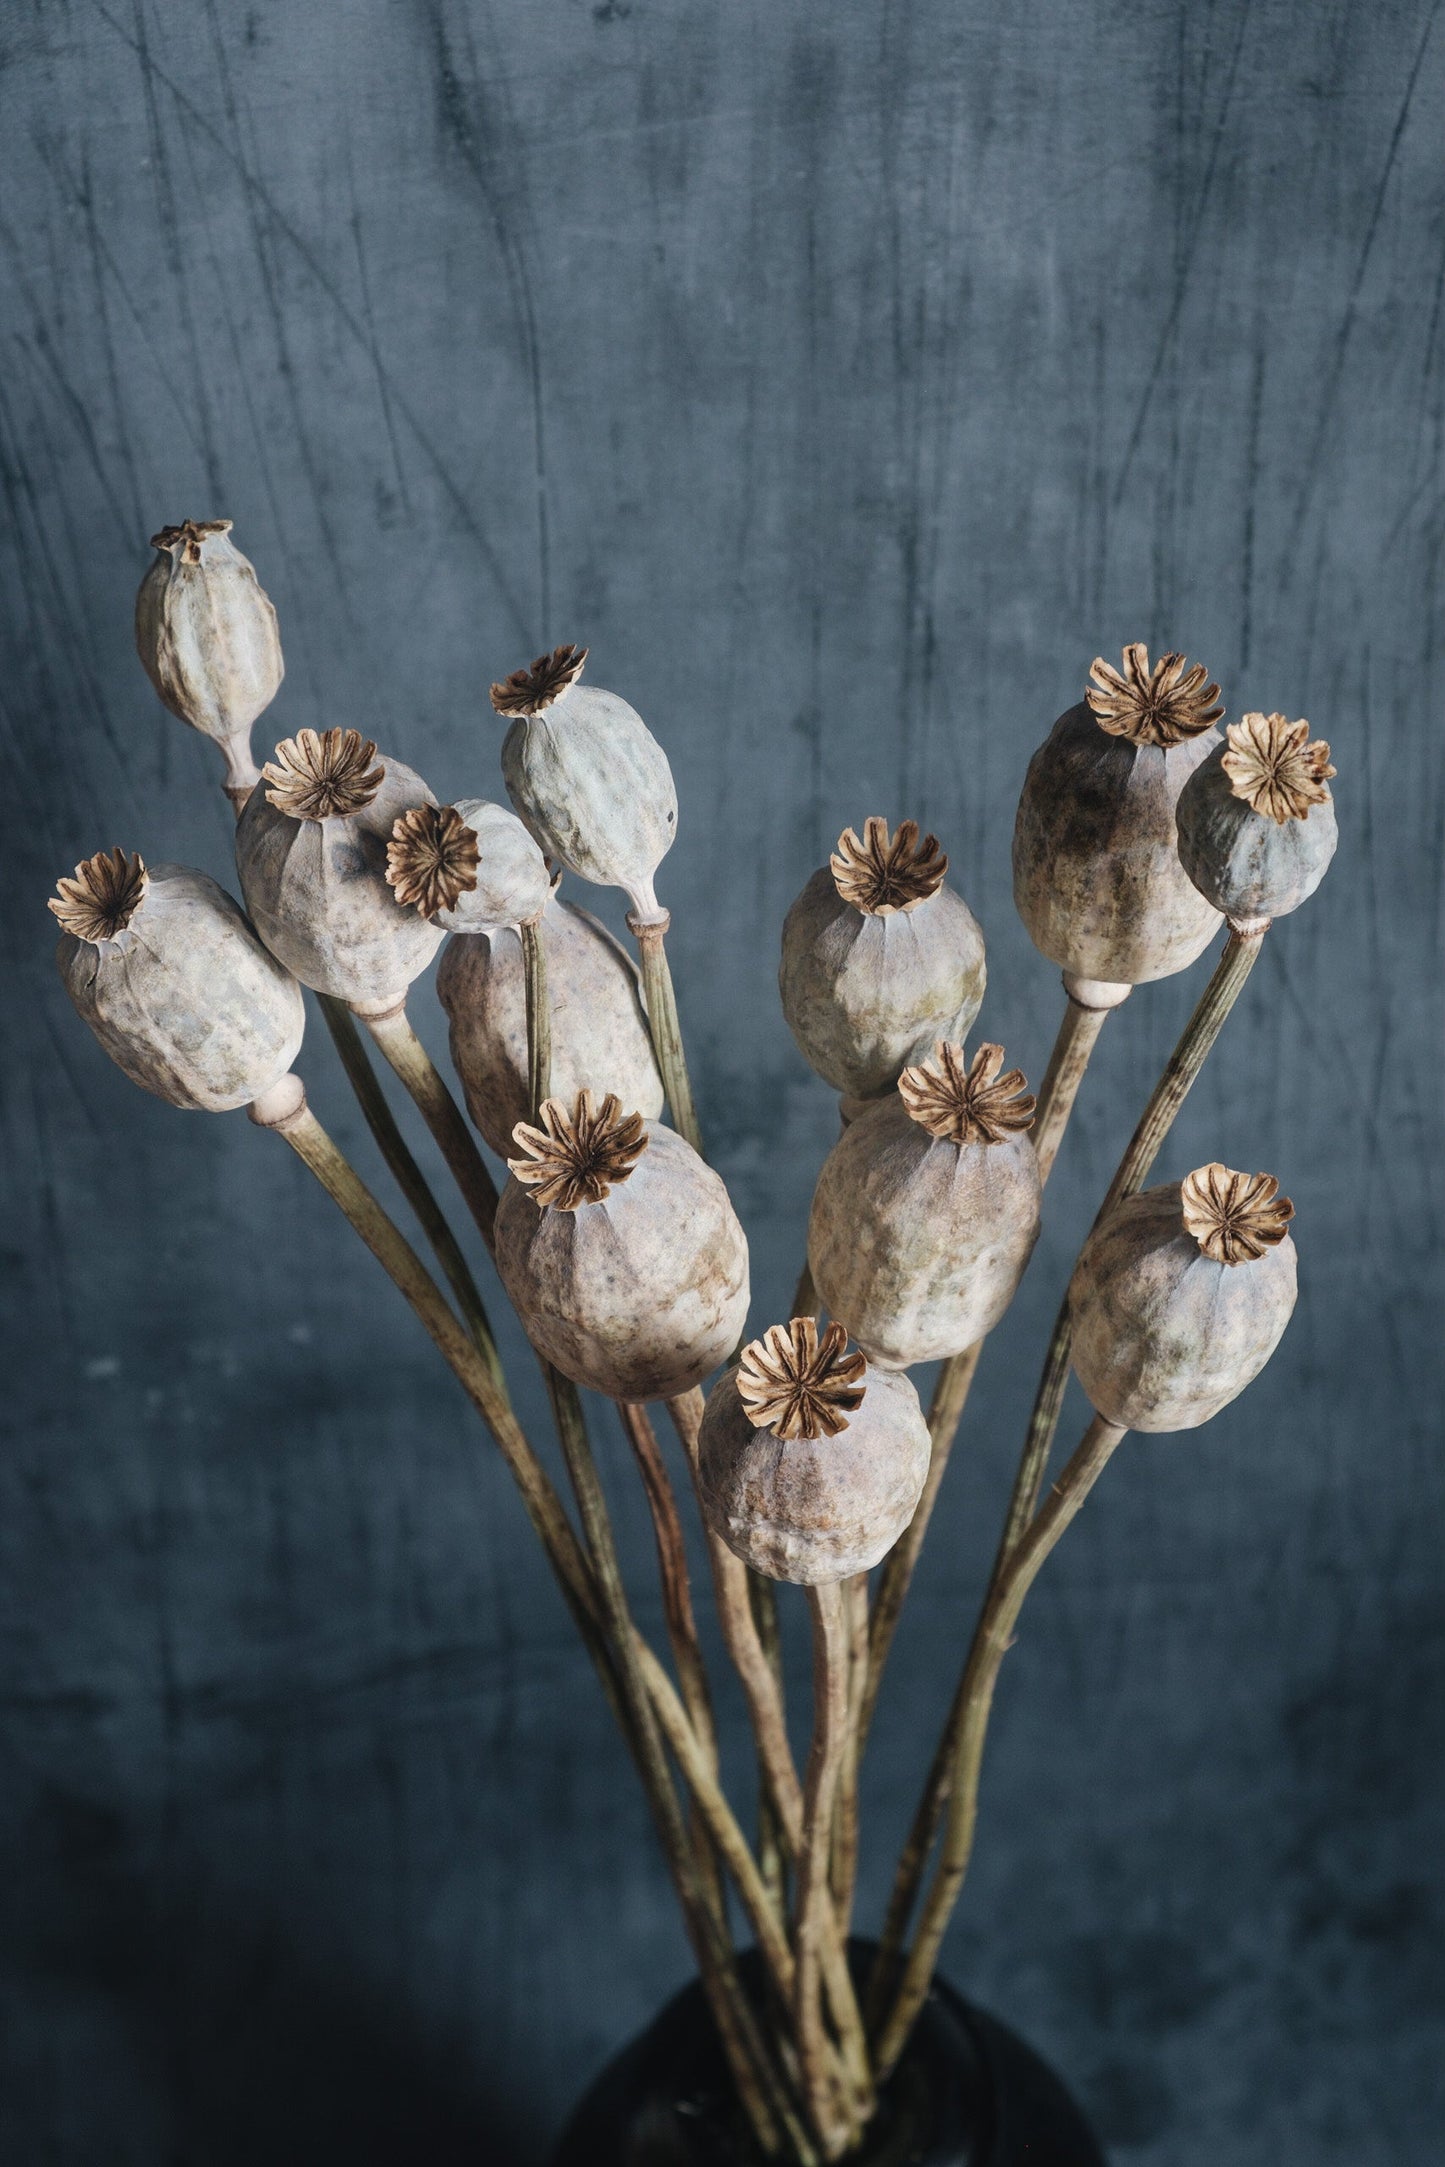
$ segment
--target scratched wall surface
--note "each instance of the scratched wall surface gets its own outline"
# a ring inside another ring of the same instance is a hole
[[[1209,1158],[1278,1169],[1296,1202],[1305,1294],[1273,1368],[1201,1437],[1131,1443],[1039,1587],[1000,1695],[976,1869],[947,1950],[950,1971],[1053,2055],[1120,2161],[1186,2167],[1423,2162],[1438,2135],[1439,1655],[1442,85],[1445,27],[1417,0],[1129,1],[708,6],[700,0],[348,0],[330,7],[11,0],[0,21],[0,697],[5,764],[4,1439],[0,1455],[0,2153],[19,2162],[537,2161],[582,2082],[690,1968],[631,1777],[501,1467],[387,1284],[286,1151],[241,1119],[182,1116],[132,1090],[70,1015],[52,973],[45,891],[79,856],[115,842],[227,872],[228,816],[208,748],[162,714],[132,656],[128,616],[149,533],[168,519],[228,514],[280,609],[289,666],[273,730],[354,722],[451,793],[500,790],[484,681],[558,638],[590,641],[595,677],[638,703],[673,757],[684,815],[662,882],[705,1124],[753,1239],[757,1322],[784,1312],[833,1105],[791,1049],[771,988],[781,914],[842,825],[875,810],[935,826],[991,941],[986,1029],[1038,1076],[1061,1002],[1008,901],[1009,824],[1026,759],[1097,653],[1138,637],[1206,659],[1230,703],[1304,713],[1335,748],[1343,845],[1324,891],[1275,933],[1160,1172]],[[1038,1355],[1074,1246],[1207,964],[1111,1021],[1051,1193],[1047,1236],[979,1381],[866,1771],[864,1919],[874,1920],[1001,1511]],[[644,1624],[659,1628],[644,1507],[605,1419],[598,1440]],[[373,1169],[317,1028],[302,1064],[322,1114]],[[740,1712],[722,1686],[729,1766],[747,1784]],[[442,1050],[428,985],[414,1009]]]

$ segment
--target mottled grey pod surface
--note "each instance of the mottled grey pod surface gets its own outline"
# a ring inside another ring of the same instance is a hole
[[[665,1101],[641,1000],[637,972],[626,952],[596,920],[574,905],[550,897],[541,919],[552,1019],[552,1094],[570,1103],[582,1088],[615,1093],[624,1107],[656,1120]],[[505,1158],[512,1149],[512,1128],[529,1114],[524,962],[519,934],[509,929],[458,936],[447,943],[438,971],[437,992],[449,1020],[451,1054],[473,1122],[491,1148]]]
[[[275,610],[257,579],[252,564],[229,540],[230,521],[189,522],[162,530],[152,541],[158,554],[141,583],[136,599],[135,634],[139,657],[162,703],[184,722],[228,748],[228,765],[253,775],[248,742],[251,725],[274,698],[285,674]]]
[[[435,912],[433,922],[450,932],[467,934],[517,925],[536,916],[545,907],[551,892],[551,882],[542,852],[525,826],[510,809],[482,799],[458,799],[454,809],[477,837],[479,856],[475,889],[462,894],[453,907]]]
[[[1219,912],[1204,900],[1180,864],[1174,810],[1187,779],[1221,742],[1214,728],[1170,746],[1140,744],[1105,731],[1085,703],[1066,711],[1030,763],[1017,812],[1013,843],[1013,884],[1015,904],[1035,945],[1049,960],[1078,977],[1130,984],[1150,982],[1184,969],[1200,955],[1220,926]]]
[[[1301,817],[1277,821],[1259,812],[1235,792],[1222,764],[1227,750],[1221,746],[1188,778],[1177,807],[1179,857],[1187,875],[1207,902],[1235,922],[1278,918],[1294,910],[1315,892],[1336,852],[1338,833],[1332,798],[1328,792]]]
[[[931,1451],[928,1429],[913,1384],[902,1374],[871,1368],[865,1371],[863,1401],[836,1435],[781,1440],[772,1429],[755,1427],[739,1395],[733,1369],[716,1383],[707,1403],[699,1441],[699,1495],[707,1523],[747,1565],[771,1578],[806,1585],[835,1581],[872,1568],[886,1555],[913,1517],[926,1479]]]
[[[813,1070],[841,1094],[870,1099],[890,1090],[904,1067],[940,1038],[963,1041],[977,1016],[987,982],[983,933],[964,899],[946,885],[910,910],[870,915],[840,897],[830,866],[816,870],[788,913],[783,930],[779,985],[784,1014],[796,1043]]]
[[[1085,1244],[1069,1289],[1073,1365],[1092,1404],[1108,1420],[1145,1433],[1189,1429],[1206,1422],[1245,1389],[1273,1354],[1296,1304],[1296,1250],[1288,1236],[1258,1258],[1232,1265],[1208,1258],[1183,1223],[1179,1183],[1153,1188],[1118,1205]]]
[[[503,778],[517,812],[548,855],[589,881],[625,890],[640,915],[656,915],[653,875],[676,835],[677,797],[668,759],[636,711],[618,695],[578,682],[539,714],[519,716],[507,732],[501,755]]]
[[[149,869],[144,898],[122,934],[98,945],[63,932],[56,953],[61,977],[73,1004],[116,1064],[140,1086],[180,1108],[218,1112],[245,1107],[288,1073],[302,1042],[305,1017],[301,988],[259,941],[234,900],[202,871],[162,863]]]
[[[721,1179],[676,1133],[652,1121],[646,1123],[647,1147],[628,1176],[599,1201],[567,1209],[539,1206],[530,1190],[512,1175],[502,1193],[496,1221],[497,1272],[535,1348],[572,1381],[614,1398],[639,1401],[678,1395],[700,1384],[733,1351],[745,1324],[750,1296],[747,1242]]]
[[[318,820],[293,817],[269,803],[264,781],[256,785],[245,805],[236,833],[236,859],[247,911],[268,948],[308,987],[357,1004],[399,999],[434,957],[445,937],[444,929],[397,902],[386,876],[387,846],[399,814],[436,801],[421,778],[399,761],[387,759],[382,784],[370,801],[353,812]]]
[[[955,1143],[930,1136],[895,1095],[850,1124],[831,1150],[818,1176],[809,1221],[808,1258],[818,1295],[873,1363],[898,1368],[958,1353],[992,1331],[1011,1301],[1038,1236],[1041,1190],[1034,1146],[1026,1131],[999,1143]]]

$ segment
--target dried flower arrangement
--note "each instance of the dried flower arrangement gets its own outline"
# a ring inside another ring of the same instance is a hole
[[[491,685],[511,810],[476,798],[441,807],[419,777],[353,729],[299,730],[258,773],[250,731],[283,679],[275,613],[223,520],[164,528],[136,604],[139,655],[165,705],[220,747],[244,911],[204,873],[101,851],[58,882],[59,968],[72,1001],[111,1057],[142,1086],[184,1108],[248,1110],[309,1166],[416,1312],[501,1450],[634,1758],[653,1812],[730,2073],[739,2126],[759,2155],[812,2165],[858,2147],[907,2048],[972,1851],[981,1759],[997,1676],[1030,1585],[1125,1435],[1194,1428],[1243,1391],[1277,1345],[1296,1301],[1290,1206],[1273,1177],[1207,1165],[1162,1188],[1143,1184],[1274,920],[1314,892],[1336,847],[1328,748],[1281,714],[1248,714],[1221,742],[1219,692],[1202,668],[1131,645],[1059,722],[1028,768],[1014,834],[1014,897],[1037,948],[1063,970],[1066,1010],[1036,1099],[996,1044],[963,1050],[985,994],[984,938],[933,835],[874,816],[846,832],[786,916],[779,983],[785,1017],[808,1063],[841,1096],[842,1132],[818,1175],[794,1314],[748,1340],[748,1244],[723,1184],[702,1153],[653,881],[677,829],[667,756],[629,704],[584,682],[585,649],[565,644]],[[1131,989],[1192,964],[1224,922],[1227,944],[1107,1191],[1055,1324],[994,1565],[869,1967],[850,1965],[860,1762],[900,1612],[985,1339],[1008,1308],[1038,1236],[1042,1194],[1104,1018]],[[575,1524],[515,1414],[473,1269],[379,1090],[358,1020],[395,1071],[434,1136],[543,1367],[577,1513]],[[663,1402],[699,1509],[724,1641],[743,1688],[761,1777],[758,1837],[750,1842],[724,1790],[676,1489],[649,1410]],[[617,1402],[655,1522],[672,1670],[637,1631],[577,1388]],[[433,1250],[448,1295],[316,1120],[292,1065],[303,1041],[303,986],[312,989],[381,1152]],[[812,1747],[800,1780],[784,1716],[775,1589],[805,1588],[815,1650]],[[510,1175],[501,1194],[450,1091],[406,1020],[408,990],[445,942],[438,984],[469,1114]],[[555,888],[564,870],[626,891],[639,962]],[[1095,1410],[1082,1442],[1044,1493],[1069,1368]],[[909,1369],[942,1363],[926,1416]],[[738,1915],[757,1945],[752,1969],[738,1962]]]

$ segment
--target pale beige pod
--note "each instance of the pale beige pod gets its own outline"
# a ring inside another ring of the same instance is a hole
[[[507,808],[479,799],[463,799],[453,806],[421,805],[397,817],[387,852],[387,878],[398,900],[450,933],[473,934],[537,921],[553,889],[542,852],[520,820]]]
[[[1266,1363],[1285,1330],[1297,1298],[1296,1253],[1287,1229],[1294,1210],[1271,1175],[1234,1172],[1215,1162],[1193,1171],[1183,1183],[1156,1187],[1119,1203],[1085,1243],[1069,1289],[1073,1365],[1095,1409],[1109,1421],[1143,1432],[1171,1432],[1202,1425],[1245,1389]]]
[[[904,820],[891,838],[885,819],[867,818],[862,838],[851,828],[843,833],[828,865],[816,870],[789,911],[783,930],[779,985],[784,1014],[798,1047],[815,1072],[846,1097],[871,1098],[890,1091],[902,1070],[940,1038],[962,1041],[978,1013],[986,983],[984,940],[978,923],[962,898],[944,883],[948,862],[933,835],[920,836],[917,822]]]
[[[621,1101],[652,1121],[663,1112],[664,1097],[633,962],[605,928],[577,906],[550,896],[539,918],[551,1008],[551,1094],[570,1105],[581,1089],[615,1090]],[[473,1122],[489,1146],[504,1157],[511,1151],[513,1127],[528,1116],[528,1060],[524,958],[519,934],[509,927],[449,939],[437,970],[437,993],[449,1020],[451,1054]]]
[[[167,863],[147,868],[140,857],[117,849],[82,862],[48,905],[62,926],[56,962],[72,1003],[113,1060],[133,1081],[179,1108],[220,1112],[249,1105],[285,1077],[302,1043],[305,1010],[299,986],[258,940],[235,901],[203,872]]]
[[[187,521],[161,529],[151,540],[157,555],[141,583],[136,599],[135,632],[138,655],[159,697],[173,714],[218,744],[227,763],[227,791],[238,797],[255,785],[257,773],[250,751],[251,726],[276,695],[285,673],[275,611],[247,558],[230,542],[231,520]]]
[[[639,918],[653,921],[661,915],[653,884],[657,868],[676,836],[677,797],[667,757],[636,711],[617,695],[579,682],[588,650],[565,644],[490,688],[496,712],[514,718],[502,748],[501,763],[506,788],[520,816],[547,854],[585,879],[625,890]]]
[[[1038,1236],[1042,1185],[1029,1129],[1036,1105],[1017,1069],[1002,1074],[1003,1048],[985,1043],[968,1065],[961,1047],[940,1041],[927,1061],[904,1070],[896,1092],[846,1126],[819,1173],[810,1215],[807,1256],[819,1298],[874,1363],[896,1369],[962,1352],[994,1329],[1012,1299]]]
[[[266,945],[306,987],[363,1007],[399,1002],[446,938],[442,928],[398,902],[387,879],[387,854],[396,822],[407,810],[436,803],[421,778],[399,761],[376,762],[376,745],[356,731],[335,728],[319,733],[307,729],[279,745],[244,807],[236,833],[236,859],[247,911]]]
[[[1177,815],[1180,860],[1199,892],[1234,925],[1249,927],[1288,914],[1315,893],[1333,857],[1338,837],[1329,779],[1335,775],[1328,742],[1310,740],[1307,720],[1290,721],[1283,713],[1250,712],[1226,730],[1227,743],[1195,770],[1180,797]]]
[[[811,1586],[867,1572],[891,1549],[916,1512],[929,1467],[931,1441],[916,1391],[906,1375],[871,1367],[861,1354],[849,1352],[842,1324],[831,1322],[821,1335],[812,1316],[771,1327],[715,1385],[707,1401],[699,1439],[699,1497],[710,1528],[753,1569],[767,1577]]]
[[[1167,654],[1151,670],[1146,649],[1137,643],[1125,648],[1122,674],[1097,657],[1084,703],[1066,712],[1030,763],[1017,813],[1013,845],[1013,879],[1015,904],[1036,947],[1073,979],[1125,986],[1152,981],[1184,969],[1200,955],[1220,926],[1220,914],[1202,897],[1179,862],[1175,808],[1191,772],[1218,746],[1219,688],[1177,654]]]
[[[699,1385],[735,1348],[746,1318],[749,1294],[748,1245],[721,1179],[673,1130],[623,1111],[613,1094],[598,1104],[586,1089],[568,1107],[551,1098],[542,1106],[539,1127],[518,1122],[510,1175],[496,1217],[496,1265],[504,1286],[535,1348],[571,1381],[624,1401],[672,1398]]]

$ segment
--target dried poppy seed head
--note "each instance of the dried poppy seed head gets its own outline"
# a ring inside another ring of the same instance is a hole
[[[199,564],[202,559],[202,545],[209,537],[228,534],[234,525],[230,519],[208,521],[184,521],[177,525],[168,525],[150,538],[150,547],[162,550],[191,564]]]
[[[109,853],[102,852],[76,866],[74,877],[62,877],[57,883],[57,895],[47,903],[65,931],[95,946],[114,940],[127,928],[145,896],[149,878],[140,854],[128,856],[119,846]]]
[[[319,821],[358,812],[374,799],[385,777],[385,766],[369,767],[378,748],[354,729],[331,728],[321,733],[306,728],[276,746],[274,760],[262,767],[262,779],[270,786],[264,794],[271,805],[294,819]]]
[[[863,1402],[866,1361],[861,1353],[846,1354],[847,1332],[839,1322],[830,1322],[820,1338],[815,1318],[795,1318],[787,1326],[775,1325],[743,1351],[737,1372],[737,1392],[755,1428],[766,1428],[782,1439],[831,1437],[847,1427],[848,1418]]]
[[[877,815],[866,819],[862,841],[852,827],[845,830],[829,862],[839,897],[870,917],[911,911],[940,891],[949,862],[932,833],[921,838],[918,822],[905,820],[890,843],[887,821]]]
[[[454,806],[421,806],[402,813],[394,823],[386,861],[387,879],[399,904],[414,906],[424,919],[453,908],[462,895],[476,890],[480,857],[478,836]]]
[[[1278,824],[1307,817],[1311,806],[1328,801],[1327,781],[1336,775],[1326,740],[1309,741],[1309,724],[1304,718],[1291,722],[1281,713],[1264,714],[1255,710],[1227,728],[1228,749],[1221,755],[1221,766],[1230,780],[1233,794]]]
[[[1224,710],[1219,703],[1220,686],[1206,682],[1207,673],[1202,665],[1187,667],[1183,655],[1168,652],[1151,670],[1145,645],[1133,642],[1123,649],[1123,674],[1098,657],[1090,667],[1094,684],[1086,689],[1085,698],[1099,725],[1111,735],[1124,737],[1137,745],[1170,746],[1202,734],[1220,720]]]
[[[506,716],[525,716],[539,714],[562,697],[579,680],[588,655],[588,648],[566,643],[535,659],[530,668],[512,671],[504,681],[491,683],[490,692],[491,704],[497,713]]]
[[[963,1047],[940,1040],[927,1060],[902,1072],[897,1089],[912,1119],[938,1139],[958,1144],[979,1143],[995,1145],[1032,1125],[1037,1099],[1026,1091],[1026,1077],[1017,1068],[1000,1075],[1004,1057],[1001,1045],[981,1044],[971,1064],[966,1063]]]
[[[540,1110],[541,1129],[519,1121],[512,1136],[523,1156],[508,1161],[510,1171],[531,1190],[536,1205],[574,1212],[581,1204],[599,1202],[629,1177],[648,1144],[642,1115],[623,1115],[617,1095],[608,1093],[598,1110],[590,1089],[581,1090],[569,1112],[555,1099],[546,1100]]]
[[[1284,1240],[1294,1209],[1290,1199],[1278,1196],[1278,1180],[1267,1174],[1247,1175],[1214,1162],[1192,1172],[1181,1185],[1180,1199],[1184,1225],[1207,1258],[1231,1266],[1257,1259]]]

